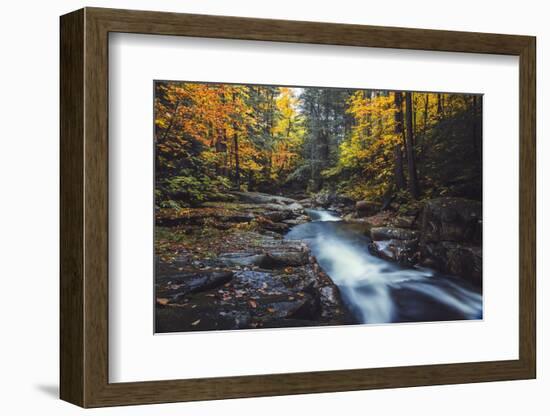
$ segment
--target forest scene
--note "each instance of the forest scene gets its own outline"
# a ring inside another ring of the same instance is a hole
[[[314,87],[299,87],[169,81],[154,81],[155,207],[155,333],[173,332],[469,320],[482,319],[482,95],[470,94]]]

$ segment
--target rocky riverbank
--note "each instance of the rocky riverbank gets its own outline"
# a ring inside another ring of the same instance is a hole
[[[335,194],[322,193],[299,202],[311,207],[320,207],[337,212],[347,222],[367,225],[368,234],[372,241],[369,247],[370,252],[381,258],[409,267],[418,266],[430,267],[444,273],[460,277],[477,286],[482,286],[482,207],[480,202],[463,198],[448,197],[436,198],[406,206],[401,206],[395,203],[389,204],[384,211],[381,205],[370,201],[353,201]]]
[[[156,332],[173,332],[199,330],[219,330],[253,328],[326,325],[352,323],[352,318],[342,301],[338,288],[322,270],[306,245],[300,241],[287,241],[281,237],[291,226],[309,221],[302,205],[293,199],[257,193],[234,193],[234,203],[208,203],[199,208],[158,211],[156,215],[156,251],[157,257],[155,286],[156,298]]]
[[[370,236],[373,240],[369,247],[372,253],[382,258],[407,266],[419,265],[432,268],[444,273],[460,277],[477,286],[482,286],[482,210],[480,202],[466,199],[465,198],[439,198],[426,201],[416,210],[404,214],[396,213],[381,213],[360,220],[371,224]]]

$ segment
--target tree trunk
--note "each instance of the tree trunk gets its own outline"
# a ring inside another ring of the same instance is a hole
[[[238,136],[236,132],[235,131],[233,140],[234,140],[235,163],[235,185],[237,190],[240,190],[240,168],[239,153],[239,149]]]
[[[406,186],[403,167],[403,160],[401,146],[400,142],[395,144],[394,151],[394,159],[395,169],[394,173],[396,186],[398,190],[404,189]],[[395,92],[394,97],[394,101],[396,108],[394,117],[395,123],[395,134],[399,137],[403,134],[403,123],[402,100],[402,96],[401,92]]]
[[[407,162],[409,179],[408,183],[409,187],[409,191],[413,199],[418,199],[419,195],[418,183],[415,158],[414,141],[412,114],[413,110],[411,93],[406,91],[405,95],[406,117],[406,128],[407,132],[406,136],[407,158]]]
[[[429,95],[427,92],[425,95],[424,115],[423,126],[423,131],[424,135],[426,134],[428,121],[429,101]]]
[[[473,121],[472,130],[472,140],[473,148],[475,153],[478,158],[481,154],[481,131],[480,114],[481,114],[479,102],[481,97],[475,96],[475,94],[472,98],[472,115]]]

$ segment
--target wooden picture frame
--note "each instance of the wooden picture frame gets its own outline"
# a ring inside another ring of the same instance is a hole
[[[93,407],[342,391],[536,378],[535,276],[536,229],[535,150],[535,55],[535,37],[322,23],[92,8],[86,8],[61,16],[61,191],[60,346],[61,399],[83,407]],[[108,36],[110,32],[339,45],[507,55],[519,56],[520,76],[520,132],[520,181],[519,356],[517,360],[347,370],[127,383],[109,383],[108,372]]]

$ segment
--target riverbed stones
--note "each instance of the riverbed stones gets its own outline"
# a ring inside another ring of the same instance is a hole
[[[293,226],[303,224],[309,222],[310,219],[308,215],[301,215],[295,218],[284,220],[282,222],[290,226]]]
[[[220,286],[230,281],[233,276],[233,272],[229,270],[225,270],[205,271],[207,270],[176,272],[157,277],[157,289],[156,294],[158,299],[169,299],[166,303],[175,302],[193,293],[209,290]]]
[[[292,217],[292,212],[293,211],[289,210],[279,209],[281,210],[269,211],[263,213],[263,216],[273,222],[280,222],[284,220],[286,220]]]
[[[401,228],[393,227],[374,227],[370,229],[370,235],[372,239],[376,241],[385,240],[413,240],[418,238],[419,234],[418,232],[413,230]]]
[[[399,215],[391,219],[391,225],[394,227],[401,228],[412,229],[416,228],[418,215]]]
[[[373,201],[360,201],[356,202],[355,207],[356,216],[360,218],[366,217],[374,214],[379,211],[380,211],[381,206],[380,204]]]
[[[262,253],[239,252],[235,253],[224,253],[220,254],[218,260],[227,266],[260,266],[265,262],[267,258],[266,254]]]
[[[396,262],[406,266],[411,266],[417,263],[419,259],[418,256],[418,239],[406,239],[402,240],[398,239],[391,239],[389,240],[373,241],[369,246],[370,252],[384,259]]]
[[[280,250],[272,251],[267,253],[265,261],[262,264],[264,268],[291,267],[296,267],[303,266],[310,263],[309,251],[298,251]]]
[[[307,246],[302,241],[284,240],[283,235],[294,224],[308,221],[301,204],[287,198],[262,194],[235,193],[240,202],[217,205],[211,202],[202,211],[223,214],[227,218],[246,221],[231,223],[224,229],[215,226],[214,222],[186,224],[180,223],[173,228],[162,231],[164,238],[173,238],[166,231],[178,232],[178,238],[186,245],[178,250],[180,254],[169,258],[160,257],[155,281],[156,301],[156,331],[163,332],[321,325],[350,323],[354,320],[344,305],[337,286],[324,274]]]
[[[460,277],[476,285],[481,286],[482,280],[482,209],[481,202],[462,198],[444,197],[426,201],[421,205],[417,203],[405,209],[396,209],[394,213],[380,213],[363,219],[372,225],[369,234],[373,241],[369,246],[369,251],[382,258],[408,266],[418,264],[436,269],[444,273]]]

